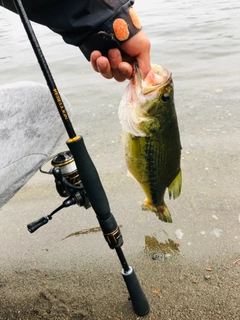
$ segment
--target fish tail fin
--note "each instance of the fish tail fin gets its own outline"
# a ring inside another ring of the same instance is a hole
[[[175,199],[180,196],[181,192],[182,180],[182,176],[181,169],[178,174],[172,182],[168,187],[169,198],[171,199],[171,198]]]
[[[172,220],[170,212],[168,209],[168,208],[165,203],[161,206],[157,207],[157,212],[155,212],[159,219],[164,222],[171,223],[172,223]]]
[[[159,219],[164,222],[171,223],[172,223],[172,220],[171,215],[168,209],[168,208],[164,202],[163,205],[155,206],[156,205],[149,203],[146,199],[142,206],[142,210],[146,211],[150,211],[154,212]]]

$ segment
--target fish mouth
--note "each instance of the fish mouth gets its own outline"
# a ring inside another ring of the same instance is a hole
[[[136,63],[135,70],[135,79],[137,84],[142,88],[142,92],[143,94],[147,94],[151,92],[156,90],[156,88],[159,88],[163,86],[170,81],[172,77],[172,73],[165,68],[159,65],[151,65],[151,69],[145,79],[142,79],[142,76],[138,65]]]
[[[118,112],[123,131],[127,132],[136,137],[145,137],[151,135],[152,130],[157,130],[158,125],[155,125],[153,112],[148,111],[152,108],[158,108],[152,101],[159,98],[165,90],[165,87],[172,82],[171,73],[166,69],[157,65],[152,65],[151,70],[145,79],[143,80],[139,67],[135,64],[132,78],[127,88],[124,96],[120,103]],[[149,122],[149,127],[144,125]]]

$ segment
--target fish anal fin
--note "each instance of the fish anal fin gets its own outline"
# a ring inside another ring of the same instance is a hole
[[[168,189],[169,196],[170,200],[171,198],[175,199],[180,196],[182,183],[182,178],[181,169],[178,174],[169,186]]]
[[[143,204],[142,206],[142,210],[147,211],[151,211],[155,213],[160,220],[164,222],[171,223],[172,221],[171,215],[165,203],[164,203],[161,205],[157,206],[151,203],[146,199]]]

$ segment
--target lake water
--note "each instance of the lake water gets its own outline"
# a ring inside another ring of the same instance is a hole
[[[235,1],[209,1],[205,0],[195,1],[165,1],[151,0],[147,1],[136,1],[135,6],[138,12],[145,30],[152,43],[152,62],[162,65],[172,71],[175,83],[176,99],[180,99],[179,109],[184,106],[185,111],[188,104],[195,105],[198,99],[202,99],[209,94],[224,91],[224,97],[229,96],[228,100],[231,104],[239,98],[240,69],[239,65],[240,25],[240,5]],[[45,27],[33,24],[36,33],[56,82],[58,86],[74,105],[79,105],[79,99],[83,100],[87,96],[96,97],[102,94],[102,89],[105,93],[107,84],[110,92],[113,88],[113,95],[110,99],[112,104],[117,104],[122,94],[125,84],[116,84],[101,78],[91,70],[90,66],[77,48],[65,44],[59,36],[50,31]],[[37,64],[24,30],[18,17],[0,7],[0,62],[0,84],[24,80],[31,80],[45,83]],[[205,101],[199,107],[206,112],[210,112]],[[220,111],[223,115],[226,107]]]
[[[187,83],[192,91],[194,87],[188,84],[193,81],[196,85],[200,85],[200,89],[220,86],[224,83],[231,82],[231,87],[239,77],[239,49],[240,5],[233,1],[209,1],[205,0],[186,2],[188,1],[164,1],[150,0],[149,2],[136,0],[135,6],[141,18],[144,29],[152,43],[152,62],[162,64],[173,72],[175,80]],[[0,42],[1,50],[0,54],[1,64],[0,84],[15,80],[29,78],[27,67],[35,64],[36,60],[31,50],[24,30],[18,17],[0,8]],[[90,73],[90,68],[78,49],[65,44],[58,35],[54,34],[46,28],[33,24],[44,53],[49,63],[58,62],[57,72],[62,76],[56,78],[58,83],[64,76],[64,68],[74,57],[78,62],[77,67],[80,73]],[[72,78],[77,82],[78,72],[73,72]],[[18,74],[17,68],[25,68],[25,73]],[[38,72],[31,73],[31,78],[37,78]],[[97,76],[91,74],[91,78],[97,78]]]
[[[239,247],[240,236],[239,231],[239,179],[240,165],[239,160],[240,148],[240,6],[237,1],[196,0],[188,1],[181,0],[163,1],[156,0],[142,1],[138,0],[135,5],[145,30],[152,43],[152,62],[162,65],[172,71],[175,88],[175,98],[182,143],[183,192],[179,200],[170,205],[173,212],[183,212],[173,216],[177,226],[163,226],[173,238],[177,227],[185,229],[184,234],[188,234],[183,251],[189,249],[188,243],[195,243],[195,248],[201,243],[204,232],[208,232],[209,238],[214,229],[227,231],[222,233],[231,243],[231,247]],[[107,183],[105,185],[110,193],[114,190],[113,183],[118,191],[111,197],[125,198],[129,184],[136,190],[127,201],[133,202],[138,213],[143,195],[139,187],[125,178],[125,169],[121,145],[121,130],[117,115],[117,108],[126,84],[104,79],[99,74],[95,73],[78,48],[65,44],[60,37],[45,27],[33,24],[34,29],[58,87],[71,103],[73,108],[73,124],[77,133],[83,135],[94,161]],[[28,80],[45,83],[19,17],[0,8],[0,85],[17,81]],[[209,230],[208,223],[212,216],[217,217],[216,226]],[[148,222],[150,235],[156,228],[154,219]],[[198,230],[193,231],[195,226],[195,213],[199,220]],[[201,241],[194,240],[195,234],[199,235]],[[227,221],[227,212],[233,216]],[[146,223],[141,226],[146,231]],[[213,249],[209,246],[211,254]],[[117,204],[122,202],[118,199]]]

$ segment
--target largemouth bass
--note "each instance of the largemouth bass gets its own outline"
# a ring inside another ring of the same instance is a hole
[[[168,187],[169,198],[177,198],[180,194],[182,181],[180,165],[181,147],[177,118],[174,102],[174,93],[171,73],[163,67],[153,64],[152,69],[145,80],[143,81],[139,70],[137,66],[135,68],[134,76],[128,85],[119,106],[119,118],[122,125],[124,146],[126,162],[129,171],[141,186],[146,196],[146,198],[142,206],[142,210],[150,210],[156,213],[160,220],[167,222],[172,222],[171,215],[164,201],[164,194]]]

